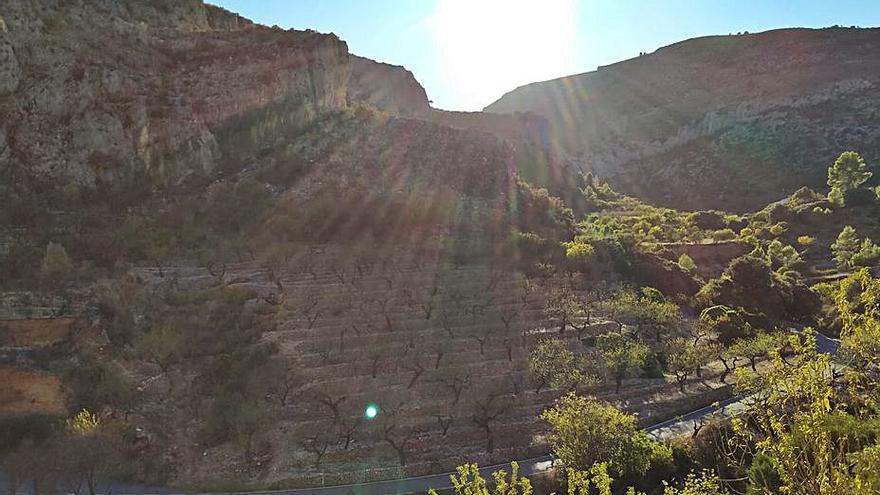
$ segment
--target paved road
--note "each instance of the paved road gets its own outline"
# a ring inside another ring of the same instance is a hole
[[[197,492],[185,492],[166,489],[114,483],[100,487],[99,493],[113,495],[311,495],[408,495],[418,493],[426,493],[430,487],[438,490],[451,488],[450,473],[444,473],[403,479],[347,485],[290,490],[235,492],[225,492],[221,494]],[[648,427],[644,429],[652,438],[664,440],[692,434],[694,426],[704,421],[729,418],[747,409],[750,404],[750,399],[737,396]],[[521,474],[526,476],[542,473],[552,469],[553,460],[550,454],[518,461]],[[816,332],[816,346],[819,352],[835,355],[841,342]],[[482,467],[480,473],[489,478],[492,472],[503,469],[509,472],[510,467],[509,463]],[[804,327],[795,324],[791,330],[799,333]],[[0,473],[0,487],[8,486],[5,479]],[[30,491],[17,491],[17,495],[33,495]]]

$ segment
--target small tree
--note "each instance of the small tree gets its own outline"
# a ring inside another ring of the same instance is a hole
[[[164,323],[159,325],[140,337],[135,343],[135,353],[146,361],[156,364],[161,370],[168,384],[169,390],[173,388],[174,383],[170,375],[171,367],[182,359],[186,339],[180,330],[170,323]]]
[[[529,370],[538,382],[536,393],[538,393],[546,386],[556,387],[573,388],[588,381],[588,375],[582,370],[576,357],[563,340],[554,338],[542,340],[529,356]]]
[[[864,184],[873,174],[868,168],[863,158],[856,152],[848,151],[841,154],[832,166],[828,169],[828,179],[827,183],[831,190],[828,198],[837,205],[844,206],[844,198],[847,191],[856,189]]]
[[[623,379],[638,375],[646,363],[650,350],[646,345],[618,332],[598,336],[597,344],[601,357],[609,374],[615,380],[615,392],[619,394]]]
[[[729,355],[734,356],[739,356],[748,359],[753,372],[756,372],[757,361],[761,358],[770,355],[771,352],[784,344],[779,336],[771,334],[760,334],[755,337],[737,340],[729,348]]]
[[[582,309],[580,303],[575,295],[569,289],[560,289],[551,294],[546,303],[545,309],[545,313],[547,317],[558,322],[560,333],[564,333],[565,329],[575,317],[581,313]]]
[[[839,270],[849,270],[853,268],[853,259],[861,248],[857,234],[854,228],[846,225],[839,235],[836,241],[832,244],[831,249]]]
[[[116,470],[120,447],[116,437],[110,434],[106,426],[101,419],[87,410],[83,410],[66,421],[65,435],[60,439],[60,470],[64,473],[72,492],[79,493],[84,482],[88,495],[96,495],[98,478],[110,475]]]
[[[671,451],[668,447],[650,440],[645,433],[638,430],[635,416],[621,411],[609,404],[570,393],[556,401],[553,407],[543,413],[542,418],[549,422],[552,428],[549,439],[554,454],[568,469],[585,470],[600,462],[608,462],[611,469],[619,474],[641,475],[648,471],[652,464],[659,461],[671,461]]]

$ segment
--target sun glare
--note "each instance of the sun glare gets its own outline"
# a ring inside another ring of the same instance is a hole
[[[459,93],[462,109],[478,110],[519,85],[561,76],[574,71],[577,14],[575,0],[547,0],[543,1],[513,0],[439,0],[429,21],[436,48],[441,56],[442,72],[451,88]]]

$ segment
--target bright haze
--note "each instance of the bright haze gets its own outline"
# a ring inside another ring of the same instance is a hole
[[[704,3],[691,0],[645,1],[627,0],[429,0],[416,2],[404,0],[260,0],[215,0],[216,4],[265,24],[335,33],[348,43],[352,53],[408,68],[424,86],[435,107],[453,110],[479,110],[519,85],[592,70],[599,66],[630,58],[668,44],[698,36],[760,31],[782,27],[871,26],[880,25],[880,11],[873,0],[843,0],[835,2],[820,0],[722,0]]]

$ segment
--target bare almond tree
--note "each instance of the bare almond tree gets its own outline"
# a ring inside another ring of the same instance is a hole
[[[319,433],[308,437],[301,443],[303,449],[315,456],[314,468],[317,470],[320,469],[320,463],[327,452],[331,444],[330,440]]]
[[[317,390],[312,392],[312,394],[315,400],[329,409],[333,415],[333,420],[334,424],[338,423],[340,416],[340,405],[347,400],[349,396],[343,395],[336,396],[328,392]]]
[[[413,429],[409,428],[401,427],[394,423],[390,423],[384,427],[384,433],[383,440],[387,443],[394,449],[398,456],[399,461],[402,466],[407,466],[407,456],[411,442],[417,436],[417,432]]]
[[[449,430],[454,423],[454,419],[455,419],[453,415],[435,415],[442,433],[442,436],[446,436]]]
[[[508,401],[501,400],[502,396],[498,391],[489,391],[472,400],[475,408],[475,412],[472,417],[473,422],[484,430],[486,437],[486,446],[487,452],[492,453],[494,450],[494,440],[491,429],[493,422],[496,420],[509,409],[510,405]]]
[[[452,406],[457,405],[460,400],[462,393],[469,384],[470,382],[470,374],[463,377],[456,375],[443,379],[443,384],[452,391],[454,400],[453,401]]]

